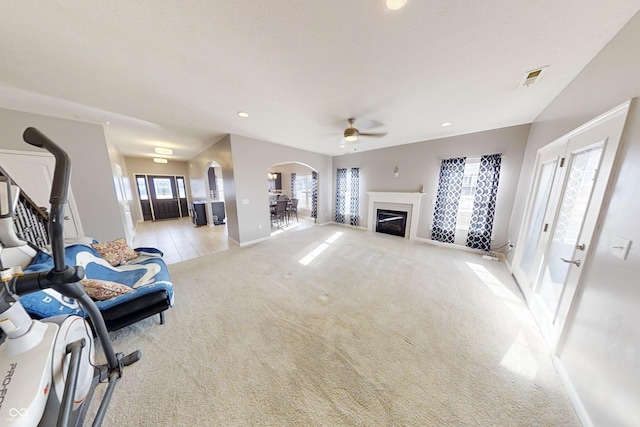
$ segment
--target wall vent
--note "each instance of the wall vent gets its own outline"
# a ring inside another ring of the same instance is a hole
[[[548,67],[549,66],[545,66],[540,68],[526,72],[521,82],[520,86],[525,87],[527,87],[535,83],[540,79],[541,75],[545,72]]]

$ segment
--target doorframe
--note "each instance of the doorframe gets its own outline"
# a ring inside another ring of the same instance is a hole
[[[84,232],[80,216],[78,212],[76,201],[74,195],[73,197],[72,183],[69,183],[68,194],[65,210],[73,219],[73,233],[67,233],[70,231],[68,226],[65,227],[65,237],[70,237],[74,234],[77,236],[84,236]],[[17,150],[0,148],[0,153],[4,154],[13,155],[31,156],[43,159],[47,158],[52,160],[51,180],[53,183],[53,173],[56,161],[54,155],[45,151]],[[44,207],[45,207],[49,214],[51,207],[48,199]]]
[[[621,160],[620,149],[628,112],[633,100],[629,100],[585,123],[537,150],[534,171],[524,212],[525,212],[518,234],[518,242],[523,242],[526,237],[525,233],[531,219],[532,209],[538,185],[535,179],[538,175],[541,166],[540,159],[542,154],[566,144],[568,145],[571,139],[621,115],[625,116],[618,133],[610,136],[617,138],[615,151],[611,160],[611,168],[608,175],[602,183],[603,191],[600,205],[591,207],[591,209],[597,209],[591,238],[591,242],[584,255],[584,267],[575,285],[575,289],[569,301],[559,301],[558,308],[563,305],[567,311],[563,324],[554,341],[548,343],[554,355],[560,354],[568,333],[575,318],[581,296],[583,291],[584,277],[587,272],[594,253],[594,243],[598,243],[604,215],[611,198],[611,195],[619,169]],[[513,276],[520,284],[520,288],[531,311],[535,292],[539,279],[532,284],[525,273],[519,267],[523,249],[519,249],[514,256],[512,271]],[[551,197],[559,197],[556,191]],[[604,161],[604,157],[600,164],[600,168]],[[565,184],[563,181],[561,191]],[[536,317],[536,322],[541,326]],[[549,250],[547,246],[545,253]],[[555,224],[551,229],[555,229]]]
[[[153,173],[132,173],[133,178],[133,182],[135,186],[135,192],[137,200],[137,207],[140,217],[144,223],[144,216],[142,209],[141,202],[137,185],[136,176],[144,176],[146,183],[148,192],[150,193],[149,176],[159,176],[174,177],[176,194],[178,194],[177,182],[176,178],[183,178],[185,185],[185,194],[187,201],[187,211],[190,204],[190,194],[187,187],[187,177],[184,175]],[[149,194],[150,205],[152,214],[152,221],[155,221],[155,213],[153,204],[151,200],[151,195]],[[187,215],[183,215],[182,208],[178,200],[178,207],[180,214],[180,218],[189,217],[189,211]]]

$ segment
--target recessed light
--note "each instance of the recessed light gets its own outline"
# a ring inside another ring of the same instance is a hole
[[[165,155],[173,155],[173,150],[169,148],[159,147],[154,147],[155,153]]]
[[[245,112],[241,111],[237,113],[239,117],[246,118],[250,117],[249,116],[249,114]]]
[[[160,163],[164,164],[168,163],[168,160],[165,158],[153,158],[153,161],[156,163]]]
[[[400,9],[406,5],[407,1],[408,0],[385,0],[385,4],[387,9],[391,11],[395,11]]]
[[[452,122],[444,122],[442,123],[441,124],[442,127],[447,127],[452,125]]]

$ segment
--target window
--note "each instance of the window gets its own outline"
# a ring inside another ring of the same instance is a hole
[[[305,175],[297,174],[295,181],[295,194],[299,200],[298,207],[304,209],[311,209],[312,201],[312,178],[311,174]]]
[[[148,200],[149,198],[147,190],[146,180],[145,177],[138,176],[137,178],[136,176],[136,181],[140,198],[140,200]]]
[[[336,186],[336,204],[335,221],[338,223],[348,223],[354,226],[359,225],[359,168],[353,168],[349,169],[337,169]]]
[[[183,178],[178,178],[176,179],[177,183],[179,198],[186,198],[186,196],[185,183]]]
[[[464,230],[468,230],[472,216],[477,183],[480,165],[480,158],[467,158],[465,166],[457,214],[456,229]]]
[[[224,201],[224,191],[223,180],[222,176],[217,175],[216,178],[216,183],[217,201]]]
[[[155,199],[170,199],[174,198],[173,191],[171,183],[171,179],[167,178],[153,178],[153,186],[155,190]]]
[[[466,246],[476,249],[490,250],[493,222],[494,218],[502,155],[498,154],[483,155],[480,159],[453,158],[442,160],[441,164],[434,216],[432,227],[432,240],[448,243],[455,243],[457,229],[467,231]]]

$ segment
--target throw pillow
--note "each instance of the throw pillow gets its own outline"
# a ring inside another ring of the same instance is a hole
[[[84,279],[80,280],[90,298],[100,301],[111,299],[125,294],[134,292],[134,290],[126,285],[114,282],[96,279]]]
[[[124,262],[134,259],[139,255],[126,243],[126,241],[123,237],[109,242],[92,244],[91,246],[99,253],[99,255],[113,266],[117,266]]]

